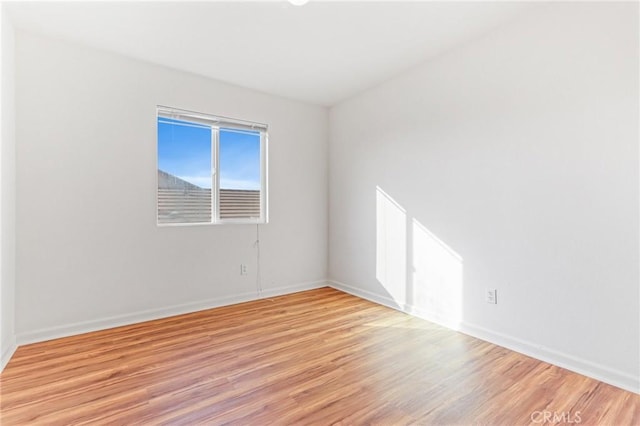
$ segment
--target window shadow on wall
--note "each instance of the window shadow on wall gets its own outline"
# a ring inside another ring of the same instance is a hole
[[[463,320],[463,259],[457,252],[432,232],[416,218],[411,216],[403,206],[378,186],[376,190],[376,278],[399,308],[417,316],[457,330]]]

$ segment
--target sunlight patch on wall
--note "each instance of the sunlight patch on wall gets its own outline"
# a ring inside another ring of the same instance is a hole
[[[415,218],[412,222],[412,251],[413,281],[412,285],[414,306],[419,310],[425,312],[428,316],[436,318],[442,323],[454,328],[458,328],[462,321],[463,279],[463,268],[462,257],[432,233]]]
[[[378,186],[376,192],[376,278],[397,304],[402,305],[406,302],[407,268],[407,229],[406,211]]]
[[[463,258],[454,250],[433,233],[417,219],[413,217],[392,197],[377,185],[376,190],[376,277],[386,293],[385,297],[391,298],[398,308],[414,315],[453,329],[458,329],[463,320]]]

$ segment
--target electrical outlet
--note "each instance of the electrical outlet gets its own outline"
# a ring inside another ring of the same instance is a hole
[[[240,267],[240,275],[247,275],[248,273],[248,268],[246,264],[241,264]]]
[[[497,289],[486,289],[485,294],[485,301],[490,304],[497,304]]]

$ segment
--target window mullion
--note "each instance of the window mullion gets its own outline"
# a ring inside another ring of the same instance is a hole
[[[260,132],[260,208],[260,214],[259,221],[265,224],[268,220],[267,215],[268,210],[267,206],[268,200],[268,164],[267,151],[268,137],[264,132]]]
[[[220,211],[219,188],[220,181],[219,164],[219,127],[212,127],[211,130],[212,139],[211,143],[212,163],[212,170],[213,170],[211,191],[212,213],[212,223],[218,223],[220,220],[219,209]]]

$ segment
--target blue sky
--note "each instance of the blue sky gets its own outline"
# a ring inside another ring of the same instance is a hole
[[[211,162],[211,131],[209,127],[177,120],[158,118],[158,168],[164,171],[203,188],[211,188],[212,167]],[[260,136],[258,132],[253,132],[225,129],[220,129],[219,161],[220,167],[220,187],[224,189],[260,189]]]

